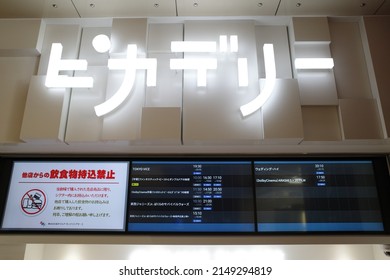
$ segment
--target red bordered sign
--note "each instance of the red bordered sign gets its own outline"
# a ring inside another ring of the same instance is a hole
[[[32,189],[30,190],[24,194],[21,200],[21,208],[24,213],[30,216],[33,216],[38,214],[42,212],[45,208],[47,200],[45,193],[41,190],[37,189]]]

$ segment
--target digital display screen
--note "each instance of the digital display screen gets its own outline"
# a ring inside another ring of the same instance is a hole
[[[2,225],[2,229],[9,230],[38,230],[43,231],[50,230],[73,231],[125,231],[125,209],[127,194],[129,162],[64,162],[14,161]]]
[[[255,232],[253,181],[251,161],[240,162],[230,161],[193,161],[189,162],[181,161],[136,161],[132,163],[128,215],[128,231],[133,232]]]
[[[328,160],[310,161],[280,161],[254,161],[257,214],[257,230],[262,233],[267,232],[383,232],[384,228],[374,171],[373,162],[369,160],[358,160],[348,161],[338,160],[332,161]]]
[[[8,232],[58,232],[77,233],[90,232],[129,234],[216,234],[275,235],[306,234],[310,235],[333,234],[366,234],[373,235],[390,234],[390,180],[388,159],[384,156],[280,157],[172,158],[135,158],[131,159],[107,158],[24,158],[14,157],[0,158],[0,234]]]

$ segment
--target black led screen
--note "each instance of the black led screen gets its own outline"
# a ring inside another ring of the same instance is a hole
[[[313,161],[258,161],[254,162],[257,208],[258,232],[287,232],[314,231],[318,232],[345,231],[366,232],[364,231],[382,232],[384,228],[373,166],[373,162],[369,160],[351,161],[338,160],[338,161],[317,160]]]
[[[254,232],[254,206],[252,182],[252,165],[250,161],[245,162],[223,161],[218,162],[208,161],[187,161],[143,162],[134,161],[132,165],[130,189],[130,198],[128,212],[128,231],[139,231],[198,232]]]
[[[390,234],[390,191],[389,168],[386,156],[272,157],[252,157],[198,158],[194,157],[182,158],[130,158],[126,157],[116,158],[49,158],[43,157],[29,158],[0,157],[0,233],[11,232],[45,232],[50,231],[74,233],[158,234],[202,234],[267,235],[310,235],[334,233],[341,234],[362,234],[367,235]]]

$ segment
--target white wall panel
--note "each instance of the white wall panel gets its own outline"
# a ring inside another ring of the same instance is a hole
[[[333,70],[299,70],[297,76],[299,84],[299,88],[301,97],[301,105],[337,105],[338,101],[337,90]]]
[[[140,135],[141,115],[143,107],[145,103],[145,95],[146,75],[145,70],[137,70],[134,85],[125,101],[114,111],[102,117],[103,123],[102,140],[106,141],[123,142],[127,143],[133,140],[139,139]],[[112,47],[110,53],[121,58],[125,58],[128,44],[136,44],[138,48],[138,57],[145,57],[147,48],[147,19],[114,19],[112,27],[111,36]],[[109,72],[106,91],[106,101],[117,92],[124,81],[125,75],[125,70],[113,70]]]
[[[331,38],[330,37],[330,33],[328,23],[328,19],[325,17],[293,17],[292,19],[294,39],[294,42],[298,43],[321,42],[326,42],[330,43]]]
[[[63,142],[65,137],[66,122],[68,113],[70,94],[70,89],[49,89],[44,84],[46,74],[49,60],[51,47],[53,43],[61,43],[63,46],[62,59],[76,59],[78,55],[80,41],[81,29],[79,25],[69,24],[62,25],[60,24],[49,24],[45,27],[41,58],[38,71],[38,75],[31,78],[25,109],[20,137],[23,141],[30,142],[30,141],[43,143],[52,142]],[[64,74],[73,75],[72,71]]]
[[[109,53],[99,53],[92,47],[92,41],[95,36],[102,34],[106,35],[110,37],[111,32],[111,28],[88,27],[83,29],[81,41],[79,59],[85,59],[88,63],[88,70],[84,72],[78,72],[76,76],[84,76],[93,77],[94,81],[94,88],[86,89],[74,89],[72,90],[66,134],[66,143],[89,142],[96,142],[101,141],[103,118],[99,118],[95,112],[94,107],[104,102],[106,97],[107,79],[109,72],[108,66]]]
[[[133,140],[139,139],[140,135],[142,108],[145,102],[145,75],[144,71],[137,71],[135,80],[135,84],[128,98],[113,112],[101,117],[103,120],[102,141],[109,141],[121,143],[127,143]],[[114,71],[110,71],[109,75],[108,75],[107,88],[105,100],[109,99],[117,91],[124,80],[124,71],[118,70]]]
[[[372,99],[341,99],[339,107],[343,133],[344,139],[348,140],[353,139],[382,139],[383,137],[376,100]]]
[[[61,43],[63,46],[62,59],[75,59],[78,57],[79,51],[81,31],[81,27],[79,25],[71,24],[67,25],[57,24],[47,24],[45,30],[42,51],[38,72],[38,75],[46,75],[49,59],[51,47],[53,43]]]
[[[66,137],[65,141],[70,144],[80,142],[97,142],[101,141],[103,119],[98,117],[95,112],[94,107],[104,102],[106,96],[105,92],[107,85],[108,68],[103,66],[90,66],[88,70],[82,76],[94,77],[94,87],[90,89],[73,89],[72,91],[69,109],[69,113],[66,130]]]
[[[264,44],[273,44],[274,48],[275,56],[275,62],[277,78],[290,79],[293,77],[292,72],[291,59],[290,54],[289,41],[288,34],[286,26],[256,26],[256,38],[258,61],[259,75],[260,79],[265,77],[265,73],[263,53],[263,48]]]
[[[262,108],[264,132],[264,141],[270,143],[282,143],[299,144],[303,139],[303,126],[299,90],[297,80],[291,79],[287,80],[277,79],[274,90],[272,95]]]
[[[46,76],[32,76],[30,83],[26,103],[20,135],[20,139],[26,142],[55,143],[64,141],[67,113],[67,109],[69,105],[69,90],[61,89],[50,89],[44,86]]]
[[[338,95],[339,99],[362,98],[372,98],[370,83],[367,68],[360,32],[359,22],[346,22],[330,21],[329,24],[332,38],[331,49],[335,64],[334,70]]]
[[[331,58],[330,43],[330,34],[328,20],[326,17],[294,17],[292,20],[294,47],[292,49],[293,57],[293,61],[298,58]],[[337,105],[338,103],[337,89],[333,69],[295,69],[296,77],[298,79],[302,105]]]
[[[87,28],[83,28],[82,33],[82,37],[79,54],[79,59],[84,59],[88,61],[88,66],[107,66],[108,61],[109,57],[109,52],[101,53],[97,52],[93,47],[92,42],[95,37],[99,35],[106,35],[109,39],[111,36],[111,27],[89,27]]]
[[[170,70],[170,59],[180,58],[174,54],[150,53],[147,57],[157,59],[158,63],[157,68],[157,87],[146,87],[146,94],[145,107],[182,107],[183,97],[183,71],[179,70]]]
[[[121,19],[115,18],[112,23],[111,40],[112,45],[110,53],[115,54],[125,54],[127,49],[128,44],[137,44],[138,50],[138,55],[145,55],[147,48],[147,19],[143,18],[133,19],[134,18]]]
[[[175,23],[166,24],[160,23],[162,24],[149,24],[148,33],[148,53],[171,53],[171,41],[183,41],[184,32],[184,28],[183,24],[179,23],[175,24]]]
[[[390,25],[390,16],[386,16],[382,17],[364,17],[364,23],[368,41],[369,52],[371,56],[373,69],[371,69],[375,75],[372,82],[376,85],[375,89],[377,97],[380,101],[380,105],[382,110],[385,128],[388,137],[390,137],[390,86],[389,73],[390,57],[389,53],[390,47],[390,39],[389,35]]]
[[[332,53],[330,47],[329,42],[325,42],[320,41],[316,42],[307,42],[309,43],[296,42],[294,45],[294,51],[295,57],[300,58],[330,58],[332,57]]]
[[[219,35],[238,35],[238,53],[214,53],[184,53],[184,58],[217,58],[217,70],[207,70],[207,87],[197,87],[197,70],[184,70],[183,121],[183,138],[184,144],[197,143],[249,143],[258,142],[262,137],[261,115],[259,111],[245,118],[241,116],[239,109],[243,105],[254,99],[259,93],[255,33],[255,27],[252,21],[191,21],[185,23],[185,41],[219,41]],[[238,85],[237,57],[244,57],[248,59],[249,75],[249,86],[241,88]]]
[[[146,144],[157,144],[162,145],[166,144],[175,145],[181,145],[181,108],[168,108],[144,107],[142,111],[141,139],[141,143]]]
[[[304,132],[304,141],[340,141],[342,138],[340,126],[340,121],[338,113],[338,106],[303,106],[302,109],[303,122]]]
[[[31,76],[36,74],[38,63],[38,57],[18,57],[10,58],[0,57],[0,83],[1,87],[0,94],[0,143],[16,143],[20,142],[20,133],[28,90]]]
[[[150,24],[148,31],[148,57],[157,59],[157,87],[146,87],[146,96],[145,107],[182,107],[183,77],[183,70],[170,70],[170,60],[176,58],[182,58],[184,55],[171,52],[171,41],[183,41],[183,24]]]
[[[42,41],[40,35],[41,25],[42,21],[38,19],[8,20],[0,19],[0,38],[2,38],[0,41],[0,57],[25,56],[37,56],[40,54]]]
[[[347,146],[344,140],[367,140],[352,143],[365,143],[364,151],[388,151],[389,119],[388,84],[389,17],[365,17],[363,25],[360,18],[329,18],[323,17],[294,17],[287,36],[287,19],[227,20],[194,19],[183,23],[181,18],[119,18],[107,21],[103,28],[97,27],[96,20],[43,20],[37,33],[38,20],[32,20],[33,24],[24,29],[19,26],[8,29],[29,33],[23,38],[14,38],[16,43],[0,41],[0,53],[7,55],[0,58],[0,83],[2,87],[0,94],[0,150],[8,152],[45,152],[45,143],[65,141],[68,145],[54,145],[49,151],[68,152],[79,152],[88,147],[89,152],[104,151],[123,151],[113,143],[124,143],[125,151],[140,151],[133,144],[151,145],[153,151],[164,152],[158,145],[173,144],[168,150],[174,153],[182,151],[198,152],[205,150],[212,153],[217,146],[220,151],[230,151],[227,145],[241,144],[239,151],[269,152],[260,144],[272,143],[291,153],[306,150],[321,152],[325,142],[328,151],[360,151],[358,146]],[[109,70],[107,66],[109,58],[124,58],[127,44],[138,44],[138,57],[157,58],[157,87],[146,87],[146,70],[137,70],[135,84],[124,103],[115,111],[105,116],[97,117],[93,108],[113,96],[124,81],[125,70]],[[43,84],[47,69],[51,45],[58,42],[64,45],[62,59],[87,59],[88,71],[76,71],[76,76],[94,76],[96,85],[91,89],[55,90],[46,88]],[[274,44],[278,83],[272,96],[262,110],[244,118],[239,109],[260,94],[259,79],[265,78],[263,46],[266,42]],[[217,58],[217,70],[207,70],[207,87],[197,86],[197,70],[170,70],[170,62],[174,58]],[[170,47],[171,41],[215,41],[217,48],[215,53],[172,53]],[[336,65],[333,70],[297,70],[290,62],[299,57],[333,57]],[[114,43],[110,53],[98,54],[91,46],[92,39],[100,32],[109,35]],[[238,35],[239,53],[220,51],[219,35]],[[239,87],[237,58],[248,58],[249,87]],[[21,139],[31,143],[20,145],[5,145],[11,143],[20,143]],[[40,62],[36,52],[42,43]],[[296,145],[304,138],[305,145]],[[172,128],[166,132],[162,127]],[[146,147],[140,150],[150,152]],[[197,148],[191,144],[201,144]],[[272,151],[280,151],[275,146]],[[384,143],[381,147],[374,145]]]

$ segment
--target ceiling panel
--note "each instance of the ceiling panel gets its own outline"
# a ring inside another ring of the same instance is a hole
[[[74,4],[78,11],[81,17],[126,17],[141,16],[139,17],[148,16],[176,16],[176,7],[175,0],[73,0]]]
[[[383,4],[384,0],[282,0],[278,11],[277,15],[330,15],[335,16],[340,15],[340,16],[363,15],[371,15],[375,13],[382,4]]]
[[[73,5],[71,0],[0,0],[0,18],[75,18],[79,16]]]
[[[390,15],[390,0],[386,0],[383,4],[379,9],[377,12],[378,15]]]
[[[96,17],[141,17],[154,16],[158,17],[169,16],[256,16],[291,15],[327,15],[331,16],[370,15],[378,14],[381,15],[390,15],[390,0],[0,0],[0,18],[72,18],[83,17],[87,18]]]
[[[275,15],[279,2],[279,0],[211,0],[177,0],[177,7],[179,16],[245,16],[268,15]]]

